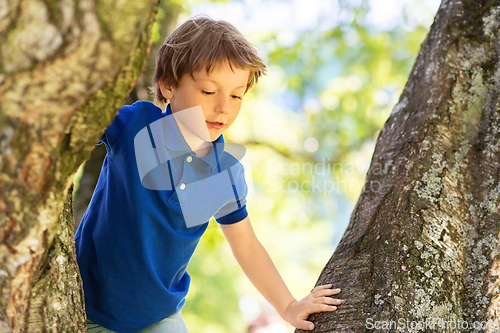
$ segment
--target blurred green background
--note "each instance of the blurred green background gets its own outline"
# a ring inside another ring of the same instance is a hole
[[[128,103],[141,99],[154,99],[148,90],[154,68],[154,57],[158,47],[173,28],[192,15],[204,14],[233,23],[257,49],[268,65],[268,73],[246,96],[238,119],[225,135],[226,141],[244,144],[248,150],[255,192],[247,205],[256,234],[268,251],[295,298],[301,299],[311,291],[322,269],[333,253],[348,223],[351,212],[362,188],[378,134],[398,100],[417,54],[438,9],[439,1],[409,0],[292,0],[174,1],[162,1],[154,29],[153,47],[146,71],[129,97]],[[216,222],[212,220],[187,269],[193,280],[182,312],[190,331],[195,333],[292,332],[292,327],[272,316],[272,309],[244,275],[235,260]],[[90,160],[83,165],[75,177],[75,221],[79,222],[91,197],[105,152],[103,145],[96,147]],[[255,325],[256,318],[267,319],[273,323]]]

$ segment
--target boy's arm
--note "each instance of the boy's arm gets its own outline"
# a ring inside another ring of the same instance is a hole
[[[288,289],[267,252],[256,236],[251,225],[249,217],[237,223],[227,225],[221,224],[221,228],[230,245],[234,256],[251,282],[256,288],[277,311],[285,320],[295,327],[307,330],[313,329],[312,323],[307,320],[309,314],[324,311],[335,311],[337,305],[342,304],[341,300],[334,299],[328,296],[340,293],[340,289],[331,289],[331,285],[321,286],[316,287],[309,295],[299,301],[294,298]]]

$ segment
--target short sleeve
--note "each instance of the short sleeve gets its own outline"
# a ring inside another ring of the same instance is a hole
[[[246,205],[243,205],[243,206],[235,211],[226,215],[220,217],[214,216],[216,220],[219,224],[233,224],[241,221],[247,217],[248,215],[247,208],[246,210]]]
[[[123,132],[125,128],[131,120],[133,113],[136,107],[136,104],[132,105],[126,105],[121,108],[111,124],[107,128],[105,132],[101,137],[96,144],[98,145],[104,143],[109,151],[111,150],[117,140]]]
[[[232,167],[231,178],[234,195],[234,199],[219,210],[214,216],[216,220],[219,224],[233,224],[241,221],[247,217],[248,213],[246,207],[246,198],[248,193],[248,189],[247,185],[245,181],[244,173],[244,169],[242,165],[238,163],[236,170]]]

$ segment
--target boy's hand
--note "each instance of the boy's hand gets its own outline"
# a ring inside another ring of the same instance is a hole
[[[311,293],[299,301],[294,301],[288,305],[285,311],[284,319],[295,327],[304,330],[310,330],[314,329],[314,324],[307,320],[308,316],[313,313],[329,311],[335,311],[338,305],[342,304],[342,300],[335,299],[329,296],[337,294],[341,292],[341,289],[331,289],[331,284],[325,285],[318,286],[311,291]]]

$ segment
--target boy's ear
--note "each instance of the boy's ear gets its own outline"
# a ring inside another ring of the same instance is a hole
[[[173,96],[173,92],[174,88],[162,82],[160,82],[160,89],[162,94],[164,98],[168,100],[172,98]]]

